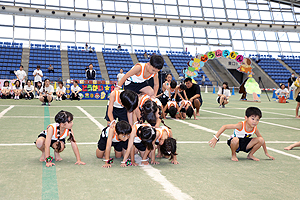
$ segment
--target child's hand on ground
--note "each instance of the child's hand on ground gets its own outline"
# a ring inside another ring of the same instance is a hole
[[[217,142],[218,141],[214,138],[212,138],[209,142],[209,146],[213,148],[214,148]]]
[[[55,166],[55,164],[51,162],[47,162],[49,163],[46,163],[46,167],[50,167]]]
[[[122,167],[126,167],[127,166],[126,163],[121,163],[120,167],[121,166]]]
[[[195,116],[194,120],[198,120]]]
[[[179,164],[180,163],[176,160],[172,160],[171,163],[177,165],[175,164]]]
[[[150,161],[152,162],[150,163],[155,165],[160,164],[159,162],[155,161]]]
[[[101,167],[106,168],[110,168],[111,166],[111,164],[106,163]]]
[[[74,164],[76,165],[76,164],[80,165],[84,165],[87,164],[81,161],[78,161]]]
[[[275,160],[275,158],[271,156],[267,153],[266,156],[272,159],[273,160]]]
[[[150,163],[147,161],[142,161],[141,164],[144,165],[148,165]]]

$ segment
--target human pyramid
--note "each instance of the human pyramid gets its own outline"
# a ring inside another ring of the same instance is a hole
[[[139,153],[142,159],[141,165],[156,164],[160,164],[154,159],[163,157],[168,158],[174,164],[180,164],[177,160],[176,141],[173,137],[171,128],[164,123],[167,113],[171,118],[184,119],[193,117],[199,116],[199,109],[202,103],[199,86],[192,83],[192,78],[186,78],[183,84],[177,85],[176,81],[172,81],[172,77],[170,74],[166,76],[166,80],[162,87],[163,93],[156,96],[159,86],[158,73],[162,68],[164,64],[164,59],[158,55],[153,55],[148,63],[139,63],[132,67],[130,71],[126,73],[116,86],[110,97],[107,107],[105,119],[107,120],[107,126],[102,130],[96,151],[96,157],[104,161],[103,167],[110,168],[113,162],[113,158],[110,158],[111,147],[114,147],[116,159],[123,157],[120,167],[133,166],[139,165],[135,162],[135,155]],[[267,157],[274,159],[268,153],[264,139],[258,130],[257,125],[262,115],[260,109],[255,107],[248,107],[245,113],[245,121],[234,124],[223,125],[208,143],[213,148],[219,140],[220,135],[227,129],[234,129],[234,133],[227,142],[232,154],[231,160],[238,161],[236,155],[240,150],[250,154],[246,158],[257,161],[260,160],[252,155],[262,146]],[[55,117],[55,123],[48,125],[47,129],[40,133],[36,142],[36,146],[42,153],[39,161],[45,161],[48,168],[56,164],[52,162],[53,158],[50,155],[50,146],[54,149],[55,161],[61,161],[62,159],[59,154],[65,147],[65,139],[68,137],[77,160],[75,164],[82,165],[86,164],[81,159],[72,128],[73,124],[73,116],[70,112],[61,110]],[[153,77],[154,83],[153,89],[148,83],[148,80]],[[189,91],[192,88],[197,95],[191,96]],[[251,138],[254,133],[257,137]],[[120,90],[124,86],[124,90]]]

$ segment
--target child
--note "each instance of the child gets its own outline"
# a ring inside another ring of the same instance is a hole
[[[218,95],[217,99],[216,99],[219,104],[219,108],[225,108],[225,105],[229,103],[229,97],[231,96],[230,91],[228,85],[228,83],[227,82],[223,82],[223,83],[222,87],[219,87]]]
[[[11,87],[9,85],[9,81],[4,81],[1,91],[2,95],[1,98],[4,99],[11,99]]]
[[[20,100],[18,99],[22,98],[22,91],[23,89],[21,84],[19,80],[16,80],[13,87],[14,97],[15,100]]]
[[[161,154],[167,157],[170,157],[171,163],[176,164],[180,164],[178,163],[176,155],[177,155],[176,150],[176,141],[173,137],[172,132],[170,128],[166,126],[160,126],[162,127],[155,128],[157,133],[157,136],[155,144],[158,145],[158,153],[157,158],[163,157],[161,155]]]
[[[196,117],[196,113],[191,102],[187,100],[183,100],[179,103],[179,107],[177,111],[178,113],[179,111],[181,119],[186,119],[186,115],[190,118],[191,118],[193,114],[194,116],[194,120],[199,120]]]
[[[140,104],[139,109],[137,109],[135,113],[137,117],[138,118],[134,121],[141,121],[139,122],[144,123],[146,120],[152,126],[159,127],[161,120],[161,104],[158,99],[158,101],[157,103],[151,99],[146,99],[146,101],[144,102],[142,97],[142,101],[140,101]],[[146,95],[146,96],[150,97],[147,95]]]
[[[74,81],[73,85],[71,87],[71,93],[72,91],[71,98],[71,102],[72,100],[76,100],[80,101],[79,93],[82,89],[78,86],[78,81]]]
[[[167,87],[165,91],[161,94],[156,97],[158,97],[162,96],[160,100],[161,100],[163,106],[165,106],[170,99],[176,98],[176,94],[177,94],[176,88],[177,84],[175,80],[172,80],[170,83],[169,87]]]
[[[279,100],[278,102],[281,103],[289,103],[286,101],[289,94],[289,92],[287,88],[286,89],[284,84],[280,84],[280,87],[281,88],[277,89],[275,93]]]
[[[62,81],[59,81],[58,84],[58,86],[56,90],[56,94],[57,96],[56,101],[58,101],[65,100],[66,98],[65,93],[66,95],[66,88],[64,86]]]
[[[245,114],[245,122],[240,122],[236,124],[231,124],[223,125],[214,137],[209,141],[209,145],[214,148],[219,139],[219,137],[225,130],[230,129],[234,129],[234,133],[227,142],[228,146],[230,146],[232,154],[231,161],[238,161],[236,155],[239,151],[243,151],[247,153],[249,152],[247,158],[256,161],[260,160],[252,155],[262,146],[267,157],[273,160],[276,159],[268,154],[265,142],[262,136],[258,130],[256,126],[258,125],[259,121],[262,116],[260,109],[256,107],[247,107]],[[257,138],[249,138],[254,134],[256,134]]]
[[[134,92],[130,90],[118,91],[120,90],[115,90],[111,93],[110,98],[108,102],[105,119],[107,120],[107,125],[110,127],[111,123],[115,123],[115,119],[119,118],[118,119],[119,121],[123,120],[129,122],[129,124],[133,125],[132,118],[132,112],[137,108],[138,104],[138,95]]]
[[[111,146],[115,147],[114,148],[115,152],[115,157],[117,158],[121,158],[122,154],[124,155],[127,149],[128,143],[128,139],[132,130],[132,129],[129,123],[125,121],[119,121],[119,122],[103,129],[98,142],[98,147],[96,150],[96,154],[97,158],[103,158],[105,152],[105,163],[102,167],[107,168],[111,167],[110,161],[109,156],[110,158]]]
[[[30,100],[34,98],[33,91],[34,93],[34,87],[35,86],[31,85],[31,81],[29,80],[27,80],[26,85],[24,87],[24,96],[27,101],[29,99]]]
[[[179,107],[178,106],[177,102],[175,101],[170,101],[166,103],[168,104],[164,107],[163,112],[162,114],[164,119],[166,119],[167,112],[168,113],[169,113],[171,117],[172,118],[176,118],[177,120],[180,116],[180,113],[177,111]]]
[[[36,98],[39,99],[39,97],[41,94],[40,89],[41,91],[42,86],[42,82],[38,81],[40,82],[37,82],[35,88]]]
[[[172,74],[167,74],[165,77],[165,81],[162,86],[162,91],[165,92],[165,90],[168,90],[166,89],[170,87],[170,83],[171,83],[173,76],[172,78]]]
[[[42,132],[41,133],[35,143],[37,148],[42,152],[40,159],[40,161],[46,161],[46,167],[50,167],[56,164],[52,163],[53,157],[50,156],[50,145],[54,149],[55,161],[61,161],[62,159],[59,154],[61,152],[65,149],[65,138],[69,135],[68,141],[70,141],[73,150],[77,160],[75,164],[81,165],[79,164],[85,165],[85,163],[81,161],[79,151],[74,137],[74,133],[72,129],[73,123],[73,115],[69,112],[61,110],[55,117],[55,123],[48,125],[47,129]]]
[[[137,93],[137,94],[142,93],[147,94],[152,97],[155,97],[157,93],[159,86],[158,73],[162,68],[164,64],[164,60],[162,56],[157,55],[153,55],[150,59],[150,62],[146,63],[137,63],[130,71],[126,73],[115,88],[115,90],[117,90],[121,88],[124,83],[125,83],[124,89],[128,89],[133,91]],[[153,77],[154,79],[154,88],[151,88],[148,84],[147,80],[148,80]]]
[[[178,90],[175,100],[176,102],[180,102],[182,100],[188,100],[186,93],[185,89],[186,90],[187,89],[186,85],[182,83],[183,84],[181,84],[176,87],[177,92]]]
[[[54,89],[52,85],[50,85],[50,80],[46,78],[44,82],[43,88],[42,86],[40,90],[39,100],[42,102],[42,106],[45,106],[47,102],[49,107],[52,104],[49,104],[53,101],[53,97],[52,95],[54,91]]]
[[[295,94],[297,94],[297,96],[295,100],[297,101],[296,110],[296,118],[299,118],[300,120],[300,115],[298,115],[299,111],[300,103],[300,92],[299,88],[298,88]],[[298,95],[297,93],[298,91]]]

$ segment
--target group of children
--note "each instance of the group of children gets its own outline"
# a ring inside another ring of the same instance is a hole
[[[189,115],[187,111],[191,107],[195,116],[193,105],[186,98],[184,85],[177,86],[172,80],[172,77],[168,75],[163,86],[163,94],[158,96],[161,100],[158,99],[156,95],[158,88],[158,71],[162,68],[164,61],[161,56],[155,55],[151,57],[150,62],[144,64],[140,63],[135,65],[119,82],[115,89],[111,94],[107,107],[106,115],[107,125],[101,132],[96,151],[96,157],[104,160],[103,167],[108,168],[112,166],[113,160],[110,156],[111,150],[114,146],[115,158],[122,158],[121,167],[132,165],[136,166],[135,155],[139,153],[141,157],[141,164],[159,164],[155,158],[162,157],[169,158],[173,164],[180,164],[177,160],[176,141],[173,137],[172,129],[166,125],[163,120],[168,112],[173,118],[184,118],[184,114]],[[214,147],[219,140],[220,135],[227,129],[234,129],[233,133],[227,142],[232,154],[231,160],[238,161],[236,154],[240,151],[248,153],[247,159],[260,160],[253,155],[262,146],[266,156],[274,160],[274,157],[270,156],[267,150],[265,142],[257,127],[262,114],[259,108],[255,107],[248,107],[245,113],[245,120],[236,124],[229,124],[222,126],[209,142],[209,146]],[[46,161],[46,167],[54,166],[53,159],[50,155],[50,146],[54,149],[55,160],[60,162],[61,158],[59,153],[64,150],[66,137],[68,136],[77,160],[76,164],[86,164],[81,159],[72,128],[73,122],[73,115],[66,111],[60,111],[55,117],[55,123],[48,126],[46,130],[41,133],[36,141],[36,147],[43,152],[39,161]],[[147,82],[152,76],[154,79],[154,88],[150,87]],[[287,150],[300,145],[300,142],[285,148]],[[125,82],[125,90],[119,90]],[[255,133],[256,137],[252,138]]]

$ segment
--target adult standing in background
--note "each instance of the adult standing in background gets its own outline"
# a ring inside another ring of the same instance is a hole
[[[123,73],[123,69],[120,69],[120,72],[117,76],[118,82],[119,84],[119,82],[123,77],[125,74]]]
[[[202,78],[202,86],[204,86],[205,82],[205,75],[203,73]]]
[[[20,65],[20,69],[16,71],[15,75],[16,75],[17,78],[20,82],[22,86],[23,89],[25,85],[25,81],[26,73],[23,69],[23,65]]]
[[[93,68],[93,64],[91,63],[89,64],[89,68],[90,69],[86,70],[86,76],[87,80],[95,80],[96,78],[96,72]]]
[[[37,82],[42,82],[43,73],[40,69],[40,67],[38,64],[36,71],[35,69],[33,73],[34,79],[34,86],[37,87]]]
[[[293,73],[292,73],[290,78],[288,80],[288,86],[289,94],[291,94],[291,91],[293,88],[294,92],[296,88],[293,84],[296,80],[295,74]]]
[[[192,79],[189,77],[184,80],[185,85],[187,86],[186,93],[188,100],[192,102],[194,108],[196,108],[196,115],[200,117],[199,110],[201,106],[203,101],[201,96],[200,87],[196,84],[192,83]]]
[[[119,52],[121,49],[121,45],[119,43],[117,49]]]

